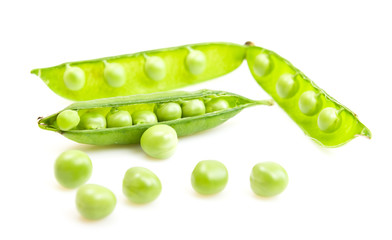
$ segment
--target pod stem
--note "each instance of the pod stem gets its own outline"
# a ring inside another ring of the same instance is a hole
[[[270,100],[258,100],[254,102],[257,104],[270,106],[274,105],[274,103],[273,99],[268,99]]]

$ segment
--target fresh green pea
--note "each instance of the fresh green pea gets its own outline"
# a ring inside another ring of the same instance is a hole
[[[199,99],[193,99],[195,100],[191,100],[185,101],[182,105],[182,117],[189,117],[201,115],[205,114],[206,110],[205,107],[204,102]]]
[[[132,118],[135,125],[144,124],[151,124],[156,123],[158,122],[157,117],[152,111],[146,110],[141,110],[133,113],[132,114]]]
[[[66,87],[70,90],[75,91],[81,90],[84,87],[85,83],[85,74],[83,70],[81,68],[77,67],[72,67],[68,65],[67,66],[63,76],[64,83]]]
[[[297,91],[298,89],[297,84],[295,80],[293,75],[289,74],[283,74],[278,80],[276,84],[276,90],[278,95],[282,98],[289,98],[293,96]]]
[[[280,165],[276,163],[272,162],[263,162],[255,165],[252,170],[250,177],[250,182],[251,188],[255,194],[265,197],[271,197],[279,194],[284,191],[288,184],[288,177],[287,173],[284,168]]]
[[[117,200],[114,194],[109,189],[99,185],[93,184],[87,184],[82,186],[77,190],[76,197],[76,205],[77,209],[82,216],[87,219],[92,220],[98,220],[108,216],[112,213],[116,205]]]
[[[79,124],[80,120],[80,118],[77,111],[71,110],[64,110],[57,115],[56,122],[60,130],[66,131],[70,130],[74,128]]]
[[[159,81],[163,79],[166,75],[166,67],[165,63],[163,59],[157,56],[151,56],[153,57],[146,56],[145,71],[148,77],[151,79],[155,81]]]
[[[107,127],[110,128],[120,127],[131,126],[132,124],[132,118],[129,112],[124,110],[113,109],[106,115]]]
[[[92,171],[92,164],[90,159],[87,154],[81,151],[77,150],[69,150],[64,152],[58,156],[55,162],[54,167],[55,176],[57,180],[63,187],[68,188],[75,188],[80,186],[86,182],[90,178]]]
[[[162,187],[161,188],[161,183],[158,177],[151,171],[145,168],[141,167],[134,167],[127,170],[123,179],[123,194],[127,197],[129,201],[139,204],[143,204],[148,203],[153,201],[160,195]]]
[[[190,48],[190,51],[186,58],[186,64],[187,68],[192,74],[197,75],[198,75],[204,72],[206,68],[206,57],[204,53],[203,52],[198,50],[194,50]]]
[[[256,56],[253,67],[254,73],[258,76],[262,76],[266,75],[269,71],[270,67],[270,61],[268,57],[268,55],[261,53]]]
[[[116,88],[120,87],[124,85],[126,81],[126,73],[124,68],[121,64],[117,63],[109,63],[105,61],[104,62],[105,66],[104,71],[104,78],[107,84],[112,87]]]
[[[321,106],[321,102],[319,98],[319,95],[314,92],[315,91],[310,90],[305,92],[304,92],[299,99],[298,105],[301,112],[306,115],[309,116],[311,116],[315,114],[320,111]]]
[[[101,114],[96,112],[87,112],[81,116],[81,119],[79,124],[79,128],[82,129],[88,130],[97,129],[101,129],[106,128],[106,121],[105,117]]]
[[[197,193],[204,195],[209,195],[218,193],[222,191],[225,187],[228,181],[228,172],[225,166],[221,162],[214,160],[205,160],[199,162],[195,167],[193,171],[191,176],[191,180],[192,186]]]
[[[225,99],[221,98],[214,98],[206,103],[206,113],[214,112],[224,110],[229,108],[229,104],[228,103]]]
[[[182,110],[180,105],[178,103],[170,102],[172,103],[167,103],[161,104],[157,107],[156,112],[157,117],[160,122],[162,121],[166,121],[175,120],[181,118],[182,114]]]
[[[328,108],[323,109],[320,113],[317,120],[317,123],[321,131],[323,131],[327,133],[330,133],[334,131],[338,128],[339,128],[340,122],[339,111],[334,108],[330,107],[326,107]]]
[[[171,127],[167,125],[156,125],[147,129],[143,134],[140,140],[141,147],[146,154],[152,157],[160,159],[165,159],[171,157],[175,152],[178,141],[177,134],[175,130]]]

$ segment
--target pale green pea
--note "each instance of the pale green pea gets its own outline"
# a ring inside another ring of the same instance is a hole
[[[255,74],[260,77],[265,75],[268,71],[270,67],[270,61],[268,55],[262,53],[258,55],[257,55],[254,62],[253,69]]]
[[[320,130],[328,133],[332,132],[338,129],[340,122],[339,111],[334,108],[330,107],[326,107],[328,108],[323,109],[320,113],[317,120],[318,128],[319,126]]]
[[[134,125],[144,124],[148,124],[157,123],[158,121],[156,116],[152,111],[146,110],[140,110],[138,111],[134,111],[136,112],[132,113],[132,117]]]
[[[146,57],[145,70],[146,73],[149,78],[153,80],[158,81],[162,80],[166,75],[166,68],[165,63],[163,59],[157,56],[151,56],[153,57],[148,56],[144,56]]]
[[[206,68],[206,61],[207,63],[206,57],[204,53],[198,50],[189,49],[190,52],[189,53],[186,58],[186,61],[185,61],[187,69],[193,74],[196,75],[200,74],[204,72]]]
[[[131,126],[132,124],[132,118],[129,112],[124,110],[121,110],[113,109],[106,115],[107,127],[110,128],[120,127]]]
[[[174,154],[178,141],[177,134],[175,130],[171,127],[167,125],[154,125],[146,130],[141,137],[140,142],[142,148],[145,153],[150,156],[155,158],[162,159],[168,158]]]
[[[321,106],[321,102],[319,98],[319,95],[314,92],[315,91],[310,90],[305,92],[304,92],[299,99],[298,105],[301,112],[306,115],[311,116],[315,114],[320,110]]]
[[[180,119],[182,115],[182,111],[181,106],[177,103],[165,103],[159,105],[156,110],[156,114],[159,121],[168,121],[178,119]]]
[[[225,187],[228,181],[228,172],[225,166],[221,162],[214,160],[205,160],[199,162],[195,167],[192,173],[191,178],[191,183],[194,190],[200,194],[207,195],[215,194],[221,192]]]
[[[206,112],[208,113],[222,110],[230,108],[228,103],[225,99],[219,98],[215,98],[206,103]]]
[[[293,75],[291,74],[284,74],[280,76],[276,84],[276,90],[278,95],[282,98],[289,98],[293,96],[294,96],[298,89],[298,87]]]
[[[95,112],[87,112],[82,115],[80,120],[79,127],[81,129],[89,130],[96,129],[101,129],[106,128],[106,119],[102,114]]]
[[[126,73],[124,68],[121,64],[117,63],[107,63],[105,60],[104,62],[105,66],[104,71],[104,78],[106,82],[109,86],[117,88],[122,86],[125,84],[126,78]]]
[[[201,115],[205,114],[206,110],[205,107],[204,102],[198,99],[193,99],[195,100],[189,100],[182,103],[182,117],[189,117]]]
[[[252,170],[250,177],[250,182],[251,188],[255,194],[264,197],[271,197],[279,194],[284,191],[288,184],[288,177],[287,173],[284,168],[280,165],[276,163],[272,162],[263,162],[255,165]]]
[[[79,123],[80,122],[80,118],[77,111],[71,110],[65,110],[63,111],[57,115],[56,122],[59,129],[63,131],[67,131],[72,129],[76,127]]]
[[[141,167],[133,167],[128,169],[124,176],[123,181],[123,192],[129,201],[139,204],[143,204],[148,203],[153,201],[160,195],[162,187],[159,179],[153,172],[148,169]]]
[[[67,64],[63,77],[64,83],[66,87],[70,90],[75,91],[77,91],[83,88],[85,84],[85,74],[83,70],[81,68],[77,67],[72,67],[68,65]]]

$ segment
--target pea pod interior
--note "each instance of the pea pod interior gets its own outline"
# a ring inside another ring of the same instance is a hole
[[[39,120],[38,124],[40,128],[61,133],[64,136],[74,141],[81,143],[97,145],[124,144],[138,143],[144,131],[156,124],[166,124],[172,127],[176,130],[178,136],[184,136],[193,134],[219,125],[237,114],[244,108],[256,105],[272,105],[272,100],[255,101],[230,92],[207,90],[200,90],[192,92],[177,91],[128,96],[94,100],[74,103],[59,112]],[[121,127],[95,129],[89,130],[77,128],[66,131],[60,130],[55,122],[57,117],[63,110],[72,110],[77,111],[79,115],[93,112],[101,114],[105,116],[114,108],[127,111],[132,114],[137,111],[146,110],[154,112],[157,106],[164,103],[177,103],[181,105],[186,102],[197,99],[207,103],[217,98],[225,100],[228,104],[227,108],[199,115],[187,117],[183,117],[178,119],[149,124],[143,124]]]

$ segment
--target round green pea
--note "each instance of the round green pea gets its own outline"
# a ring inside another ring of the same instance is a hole
[[[151,124],[156,123],[158,122],[157,117],[152,111],[146,110],[140,110],[138,111],[134,111],[136,112],[132,113],[132,117],[134,125],[145,124]]]
[[[117,200],[113,192],[106,188],[102,186],[94,184],[87,184],[82,186],[77,190],[76,197],[76,205],[77,209],[82,216],[87,219],[92,220],[98,220],[110,215],[113,211],[116,205]]]
[[[197,193],[204,195],[209,195],[218,193],[222,191],[225,187],[228,181],[228,172],[225,166],[221,162],[214,160],[205,160],[199,162],[195,167],[193,171],[191,176],[191,180],[192,186]]]
[[[77,150],[69,150],[64,152],[58,156],[55,162],[54,167],[55,176],[57,180],[63,187],[68,188],[75,188],[80,186],[86,182],[90,178],[92,171],[92,164],[90,159],[87,154],[81,151]]]
[[[63,76],[64,83],[66,87],[70,90],[75,91],[77,91],[83,88],[85,84],[85,75],[84,71],[80,68],[79,67],[75,67],[67,66]]]
[[[254,193],[260,196],[265,197],[271,197],[279,194],[284,191],[288,184],[288,177],[287,173],[284,168],[280,165],[276,163],[272,162],[263,162],[255,165],[252,170],[250,177],[250,186]]]
[[[143,134],[140,141],[141,146],[144,152],[148,155],[155,158],[162,159],[168,158],[174,154],[178,141],[177,134],[175,130],[171,127],[167,125],[163,125],[155,125],[147,129]]]
[[[85,112],[81,117],[79,125],[80,129],[90,130],[97,129],[101,129],[106,128],[106,119],[102,114],[95,112]]]
[[[299,99],[298,105],[301,112],[306,115],[309,116],[311,116],[315,114],[320,111],[321,106],[321,102],[317,95],[314,91],[310,90],[303,93]]]
[[[195,100],[191,100],[185,101],[182,105],[182,117],[189,117],[201,115],[205,114],[206,110],[205,107],[204,102],[198,99],[193,99]]]
[[[148,203],[153,201],[160,195],[162,187],[159,178],[151,171],[145,168],[141,167],[134,167],[129,169],[128,169],[124,176],[123,181],[123,194],[127,197],[129,201],[139,204],[143,204]]]
[[[294,79],[294,76],[290,74],[284,74],[282,75],[281,75],[276,84],[276,90],[278,95],[282,98],[289,98],[295,95],[298,89],[297,83]]]
[[[106,117],[107,125],[108,128],[123,127],[132,125],[132,118],[129,112],[124,110],[112,110],[112,111],[108,113]]]
[[[106,82],[109,86],[117,88],[123,86],[125,83],[126,79],[126,75],[124,67],[121,64],[117,63],[105,63],[104,76],[104,78]]]
[[[180,105],[177,103],[165,103],[159,105],[156,110],[156,114],[159,121],[168,121],[177,119],[181,118],[182,114],[182,110]]]
[[[153,56],[151,57],[147,57],[145,65],[145,71],[148,77],[153,80],[158,81],[163,79],[166,75],[166,68],[165,63],[163,59],[157,56]]]
[[[320,129],[320,130],[325,132],[330,133],[334,131],[339,128],[340,122],[341,122],[340,119],[338,112],[335,108],[330,107],[326,107],[328,108],[325,108],[320,112],[317,120],[318,126]]]
[[[206,103],[206,112],[208,113],[222,110],[230,108],[228,103],[225,99],[219,98],[215,98]]]
[[[61,131],[67,131],[74,128],[79,124],[80,120],[80,118],[77,111],[71,110],[65,110],[63,111],[57,115],[56,120],[57,125]]]
[[[270,61],[268,55],[262,53],[258,55],[257,55],[254,62],[253,69],[255,74],[260,77],[266,75],[270,67]]]
[[[186,58],[186,64],[187,68],[192,74],[196,75],[200,74],[204,72],[206,68],[206,57],[204,53],[198,50],[190,50],[190,51]]]

